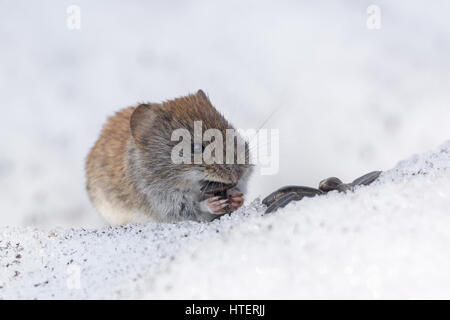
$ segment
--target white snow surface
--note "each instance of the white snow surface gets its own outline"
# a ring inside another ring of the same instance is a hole
[[[264,207],[258,199],[231,215],[210,223],[193,223],[131,225],[88,230],[80,229],[58,229],[51,231],[19,227],[3,227],[0,234],[0,298],[42,299],[47,298],[184,298],[188,299],[245,298],[269,299],[288,298],[450,298],[450,254],[448,248],[450,241],[450,140],[434,151],[411,157],[385,173],[373,184],[345,194],[334,192],[292,203],[285,208],[268,215],[263,215]],[[74,273],[79,286],[73,286]]]

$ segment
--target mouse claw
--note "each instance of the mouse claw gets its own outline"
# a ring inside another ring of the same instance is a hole
[[[200,204],[202,211],[204,211],[208,212],[212,214],[220,214],[220,215],[225,213],[225,209],[229,204],[229,203],[228,199],[219,199],[221,198],[216,196],[202,201]]]
[[[241,192],[237,192],[229,196],[230,203],[230,207],[231,211],[235,211],[236,210],[242,206],[244,202],[243,193]]]

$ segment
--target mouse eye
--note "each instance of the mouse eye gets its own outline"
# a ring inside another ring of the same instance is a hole
[[[205,148],[203,144],[201,143],[193,143],[192,142],[191,149],[192,154],[198,154],[203,153],[203,152]]]

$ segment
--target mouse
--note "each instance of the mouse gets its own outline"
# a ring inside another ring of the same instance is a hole
[[[212,162],[203,157],[200,161],[173,161],[174,148],[181,140],[174,141],[173,133],[180,129],[194,137],[195,133],[195,123],[201,120],[202,130],[214,129],[226,136],[227,130],[236,130],[213,105],[204,91],[199,90],[195,93],[157,103],[141,103],[135,106],[125,108],[108,118],[97,140],[87,156],[85,168],[86,174],[86,188],[92,204],[110,225],[121,225],[132,223],[193,221],[208,222],[237,210],[243,205],[249,177],[252,172],[252,165],[249,160],[249,143],[237,132],[235,138],[244,141],[245,161],[224,162]],[[190,143],[191,153],[182,149],[183,160],[190,159],[203,152],[208,144],[204,140]],[[234,148],[234,159],[237,159],[237,148]]]

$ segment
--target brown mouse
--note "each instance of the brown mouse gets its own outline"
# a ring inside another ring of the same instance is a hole
[[[120,225],[133,222],[144,223],[149,221],[170,222],[187,220],[202,221],[210,221],[221,215],[238,209],[243,203],[247,181],[253,167],[248,162],[249,143],[245,142],[246,162],[238,164],[207,163],[203,160],[199,163],[183,163],[175,164],[171,157],[173,148],[177,141],[173,141],[172,134],[176,129],[186,129],[193,137],[194,133],[194,121],[202,121],[203,130],[218,129],[225,137],[227,129],[234,129],[232,125],[217,111],[203,91],[199,90],[197,93],[160,103],[149,103],[123,109],[108,119],[99,138],[89,153],[86,164],[87,189],[92,203],[111,225]],[[192,149],[199,149],[197,145],[192,144]],[[201,151],[206,147],[202,141]]]

